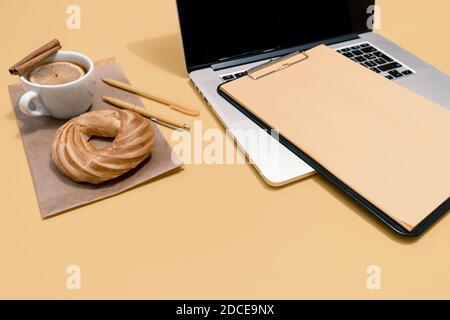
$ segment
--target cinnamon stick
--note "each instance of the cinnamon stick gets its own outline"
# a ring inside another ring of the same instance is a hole
[[[9,68],[10,75],[17,75],[21,76],[26,73],[30,70],[35,66],[54,54],[62,48],[58,39],[54,39],[38,49],[34,51]]]

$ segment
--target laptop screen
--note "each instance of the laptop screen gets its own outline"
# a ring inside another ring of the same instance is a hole
[[[370,31],[370,17],[372,13],[370,6],[374,5],[374,0],[321,0],[299,1],[276,0],[269,5],[265,2],[238,0],[217,1],[213,0],[177,0],[178,10],[186,60],[189,69],[193,69],[222,61],[229,57],[243,56],[266,50],[283,49],[346,35]]]

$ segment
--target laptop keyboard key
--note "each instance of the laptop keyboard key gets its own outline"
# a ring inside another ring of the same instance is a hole
[[[360,48],[360,46],[356,45],[358,46],[354,46],[350,48],[353,50],[356,50]]]
[[[394,60],[383,53],[381,52],[375,52],[374,54],[378,57],[383,59],[387,61],[387,62],[391,62],[394,61]]]
[[[365,61],[365,65],[368,67],[375,67],[377,64],[375,62],[371,61],[367,61],[366,63]]]
[[[386,64],[378,67],[380,70],[384,72],[389,71],[393,69],[396,69],[402,67],[402,65],[396,62],[394,62],[392,63]]]
[[[369,69],[377,73],[381,73],[381,71],[377,68],[374,67]]]
[[[359,56],[365,54],[361,51],[359,50],[356,50],[352,51],[353,54],[357,56]]]
[[[343,55],[349,58],[352,58],[354,55],[352,53],[348,52],[344,52]]]
[[[240,72],[233,75],[237,78],[247,75],[246,74],[248,73],[244,71],[245,72]]]
[[[363,43],[365,44],[361,44],[360,47],[365,48],[363,47],[367,47],[371,46],[367,43]]]
[[[387,62],[387,61],[381,58],[378,58],[374,60],[374,62],[380,65],[388,63]]]
[[[388,79],[390,80],[393,80],[395,78],[393,76],[389,75],[384,77]]]
[[[371,60],[376,58],[378,57],[373,54],[372,53],[364,55],[365,58],[369,60]]]
[[[226,81],[236,78],[233,76],[235,75],[230,74],[232,75],[226,75],[221,78]]]
[[[409,75],[414,73],[410,70],[406,70],[402,72],[404,76],[405,75]]]
[[[364,62],[367,60],[362,56],[358,56],[354,59],[357,61],[360,62]]]

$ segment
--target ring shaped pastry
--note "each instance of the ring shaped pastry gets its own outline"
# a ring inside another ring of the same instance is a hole
[[[97,184],[120,176],[134,168],[151,155],[154,145],[154,134],[149,120],[134,112],[123,110],[99,110],[86,113],[67,122],[56,133],[52,147],[52,159],[60,171],[69,178],[77,182],[85,182]],[[97,149],[89,142],[93,136],[110,138],[114,138],[111,144],[105,147]]]

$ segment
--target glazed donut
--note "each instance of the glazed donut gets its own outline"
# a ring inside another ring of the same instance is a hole
[[[99,110],[86,113],[69,121],[57,130],[52,147],[52,158],[57,167],[64,175],[77,182],[87,182],[93,184],[98,184],[118,177],[139,165],[145,159],[151,155],[154,145],[154,134],[149,120],[134,112],[123,110]],[[111,144],[103,148],[97,149],[88,141],[94,136],[114,138]]]

